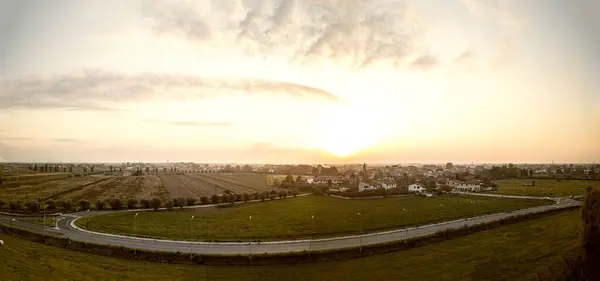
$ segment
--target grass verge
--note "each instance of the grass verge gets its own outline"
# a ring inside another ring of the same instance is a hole
[[[307,196],[300,198],[291,198],[286,200],[267,202],[260,204],[237,205],[227,208],[209,208],[178,210],[167,212],[141,212],[134,221],[134,213],[120,213],[90,217],[87,221],[87,229],[100,232],[133,235],[136,223],[138,236],[168,239],[189,240],[222,241],[260,241],[310,238],[314,233],[314,237],[327,237],[359,234],[361,221],[365,232],[374,232],[398,228],[406,226],[422,225],[434,222],[545,205],[552,202],[541,200],[514,199],[487,197],[459,196],[443,196],[428,198],[412,196],[382,199],[346,200],[321,196]],[[84,228],[84,222],[78,219],[77,225]],[[190,224],[192,228],[191,238],[189,232]],[[195,216],[194,220],[190,221],[191,216]]]
[[[600,181],[582,180],[566,180],[558,181],[554,179],[506,179],[504,180],[499,180],[495,181],[499,186],[499,190],[491,192],[490,193],[513,195],[536,196],[560,197],[574,195],[582,195],[585,193],[585,189],[589,186],[600,188]],[[523,184],[530,184],[535,180],[535,186],[523,186]]]

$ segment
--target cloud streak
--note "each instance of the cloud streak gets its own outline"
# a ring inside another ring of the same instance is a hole
[[[205,11],[207,0],[189,1],[153,1],[142,12],[151,19],[153,30],[161,34],[171,34],[200,42],[207,39],[211,33],[210,29],[219,30],[220,37],[228,39],[233,36],[235,44],[246,52],[265,56],[271,54],[286,55],[291,62],[304,63],[328,61],[344,64],[353,68],[361,68],[377,63],[391,63],[396,65],[402,61],[417,48],[413,37],[420,31],[417,26],[418,19],[409,13],[404,0],[312,0],[308,1],[290,0],[246,0],[242,1],[222,0],[213,0],[210,13]]]
[[[71,110],[84,109],[88,110],[109,111],[119,110],[114,105],[123,102],[134,102],[159,100],[197,100],[218,97],[229,94],[266,95],[286,96],[297,99],[317,99],[329,101],[339,101],[337,96],[325,90],[295,83],[256,79],[226,78],[221,79],[184,75],[145,73],[133,75],[97,70],[86,70],[81,72],[66,75],[48,76],[31,76],[18,79],[6,80],[0,80],[0,108],[66,108]]]

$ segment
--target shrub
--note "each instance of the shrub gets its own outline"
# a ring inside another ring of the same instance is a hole
[[[242,201],[243,199],[242,194],[235,194],[235,201]]]
[[[208,204],[209,202],[208,198],[205,196],[201,196],[200,201],[201,204],[204,205]]]
[[[280,199],[285,198],[287,196],[287,192],[285,191],[279,191],[277,195]]]
[[[112,199],[109,201],[109,205],[110,205],[112,210],[119,210],[123,208],[123,202],[119,199]]]
[[[105,204],[103,201],[99,200],[95,202],[95,204],[96,210],[104,210]]]
[[[129,200],[128,198],[127,205],[128,209],[134,209],[137,205],[138,204],[137,200],[136,200],[132,198],[130,198]]]
[[[55,210],[56,208],[56,203],[52,200],[50,200],[46,202],[47,208],[47,209],[51,210]]]
[[[83,210],[88,210],[90,207],[90,202],[86,200],[81,200],[79,203],[80,208]]]
[[[4,208],[2,207],[7,203],[5,201],[1,200],[0,201],[0,209]]]
[[[250,195],[247,193],[243,193],[242,197],[244,202],[248,202],[250,199]]]
[[[261,198],[261,194],[260,192],[256,192],[252,194],[252,199],[256,200]]]
[[[186,197],[186,202],[187,206],[193,206],[195,205],[197,200],[194,198],[188,197],[187,199]]]
[[[218,204],[219,202],[219,196],[215,194],[211,196],[211,203],[214,204]]]
[[[274,200],[278,197],[276,195],[272,194],[269,196],[270,200]]]
[[[277,195],[277,191],[275,190],[271,190],[269,194],[272,195]]]
[[[161,200],[158,198],[153,198],[151,203],[151,207],[156,211],[157,210],[160,208],[161,208]]]
[[[223,194],[220,199],[220,202],[226,203],[229,202],[229,196],[227,194]]]
[[[186,199],[182,197],[179,197],[174,200],[174,204],[176,202],[178,207],[183,208],[186,204]],[[175,204],[174,205],[175,207]]]
[[[140,199],[140,204],[141,208],[148,209],[146,208],[150,208],[151,202],[147,199],[142,199],[141,201]]]
[[[230,203],[234,203],[237,199],[237,195],[235,194],[229,194],[229,201]]]
[[[296,189],[295,188],[292,192],[293,197],[297,197],[298,193],[299,195],[299,190]]]
[[[73,206],[73,202],[69,200],[65,201],[63,201],[61,205],[61,206],[65,212],[67,212],[71,210]]]
[[[32,201],[27,203],[27,208],[29,212],[35,213],[39,212],[40,208],[40,204],[36,201]]]
[[[167,201],[165,205],[165,206],[168,211],[172,211],[174,207],[173,204],[173,202],[171,201]]]

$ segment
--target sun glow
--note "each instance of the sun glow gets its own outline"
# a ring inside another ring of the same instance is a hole
[[[369,108],[355,105],[344,105],[330,111],[326,119],[321,124],[320,132],[318,142],[319,148],[337,157],[342,158],[353,156],[375,144],[380,140],[382,130],[376,110],[369,110]]]

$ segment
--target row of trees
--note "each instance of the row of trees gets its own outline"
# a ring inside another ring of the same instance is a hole
[[[37,213],[43,210],[44,206],[50,211],[55,211],[60,210],[67,212],[75,210],[87,210],[91,209],[102,210],[114,210],[144,208],[147,209],[151,208],[156,210],[163,207],[170,209],[187,206],[226,203],[243,202],[247,202],[251,200],[263,200],[281,198],[285,198],[289,196],[296,196],[300,193],[296,190],[280,191],[271,190],[263,192],[236,194],[233,193],[220,195],[214,195],[210,197],[203,196],[199,199],[188,197],[189,198],[179,197],[164,201],[159,198],[137,200],[132,198],[125,200],[118,199],[100,200],[93,202],[86,200],[82,200],[76,203],[71,201],[56,201],[50,200],[44,203],[36,201],[25,202],[17,201],[12,201],[6,202],[0,199],[0,210],[6,205],[11,212],[21,212],[25,211],[33,213]]]
[[[73,172],[73,166],[69,165],[70,166],[64,166],[62,167],[58,165],[51,165],[51,166],[47,164],[41,165],[35,164],[33,165],[29,165],[28,169],[31,171],[48,173],[53,172]]]

